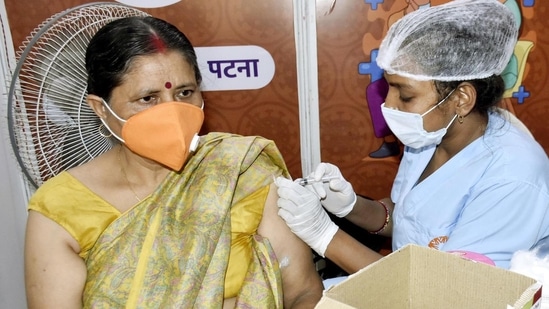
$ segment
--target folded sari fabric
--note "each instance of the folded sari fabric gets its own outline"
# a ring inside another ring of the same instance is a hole
[[[86,259],[88,275],[83,298],[84,308],[221,308],[224,300],[224,286],[231,246],[231,206],[272,183],[273,176],[288,175],[284,162],[274,143],[259,137],[245,137],[219,133],[211,133],[201,138],[200,147],[180,172],[172,172],[150,197],[138,204],[115,220],[106,228],[90,251]],[[244,280],[236,296],[236,308],[282,308],[282,287],[278,262],[268,240],[256,234],[250,237],[251,259],[239,262],[248,264]]]

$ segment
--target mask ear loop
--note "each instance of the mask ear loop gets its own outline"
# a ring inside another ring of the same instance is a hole
[[[421,117],[422,117],[427,114],[433,110],[441,104],[445,102],[454,92],[457,88],[455,88],[450,92],[439,102],[431,108],[422,114],[421,113]]]
[[[195,134],[192,139],[189,146],[189,151],[191,152],[195,152],[198,147],[200,139],[200,136],[197,134]],[[203,99],[202,101],[201,110],[203,110],[205,104]]]
[[[102,102],[103,104],[112,115],[118,120],[126,124],[127,120],[123,119],[116,114],[102,97]],[[103,125],[116,139],[125,144],[125,141],[111,130],[111,129],[106,123],[103,118],[100,118],[101,121]]]

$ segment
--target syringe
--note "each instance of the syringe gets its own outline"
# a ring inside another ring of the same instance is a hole
[[[323,182],[321,183],[326,183],[333,179],[336,179],[340,177],[338,176],[323,176],[320,181],[315,180],[314,177],[309,177],[300,179],[298,182],[299,185],[304,186],[309,184]]]

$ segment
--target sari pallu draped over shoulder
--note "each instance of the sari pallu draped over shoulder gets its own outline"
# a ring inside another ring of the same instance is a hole
[[[231,205],[272,182],[275,175],[289,176],[284,161],[273,142],[259,137],[246,137],[217,133],[211,133],[201,138],[201,145],[180,173],[171,172],[151,196],[135,206],[109,225],[92,248],[86,261],[88,274],[83,297],[84,308],[222,308],[224,296],[224,284],[231,243],[231,230],[230,211]],[[282,308],[282,283],[277,259],[267,239],[255,234],[252,241],[252,255],[244,282],[237,296],[236,308]]]

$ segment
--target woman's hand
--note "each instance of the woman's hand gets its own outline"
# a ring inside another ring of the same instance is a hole
[[[352,211],[357,199],[356,195],[351,184],[343,177],[338,167],[328,163],[320,163],[312,174],[312,176],[316,182],[315,182],[305,187],[313,189],[320,198],[321,204],[331,213],[339,217],[344,217]],[[320,180],[324,177],[331,178],[328,183],[324,183]]]
[[[275,183],[278,187],[278,191],[279,198],[277,203],[279,208],[278,215],[282,217],[293,232],[321,256],[324,256],[326,249],[328,245],[339,228],[336,224],[332,222],[328,215],[322,207],[318,198],[313,192],[292,181],[282,177],[277,177]]]

